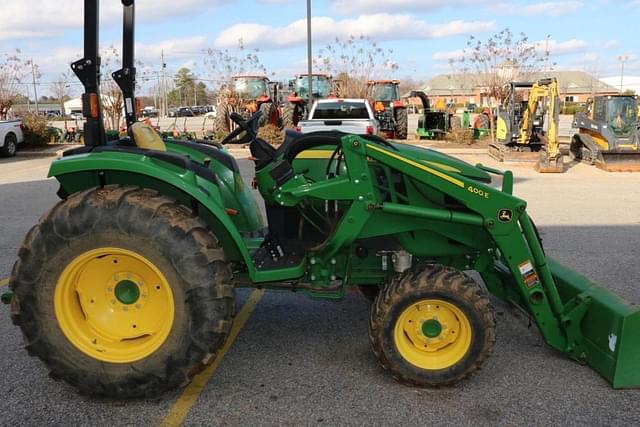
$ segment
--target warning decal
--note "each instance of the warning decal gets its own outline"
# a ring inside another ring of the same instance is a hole
[[[539,281],[537,273],[536,273],[530,260],[528,260],[518,266],[521,275],[525,284],[529,289],[536,285]]]

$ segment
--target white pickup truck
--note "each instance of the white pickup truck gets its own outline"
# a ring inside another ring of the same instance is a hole
[[[319,131],[336,130],[349,134],[374,135],[378,133],[379,125],[368,102],[364,99],[332,98],[334,99],[325,99],[316,101],[311,110],[308,119],[298,122],[297,131],[303,133],[307,133]]]
[[[24,142],[24,139],[22,127],[22,122],[19,120],[15,120],[11,121],[0,121],[0,157],[11,157],[15,155],[17,150],[17,145]]]

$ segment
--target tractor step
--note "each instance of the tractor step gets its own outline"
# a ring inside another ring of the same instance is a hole
[[[288,241],[281,243],[272,243],[264,245],[253,252],[252,257],[254,264],[258,270],[263,271],[294,267],[299,265],[303,262],[305,255],[304,247],[295,241]]]

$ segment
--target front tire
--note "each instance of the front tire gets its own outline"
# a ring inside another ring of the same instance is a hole
[[[495,341],[495,316],[488,298],[478,285],[462,272],[439,265],[423,265],[406,273],[401,279],[388,284],[376,300],[370,315],[369,334],[373,350],[383,369],[389,371],[395,379],[403,383],[419,386],[432,386],[451,385],[467,377],[480,368],[492,351]]]
[[[118,398],[151,397],[188,383],[193,375],[203,368],[223,345],[232,323],[234,291],[230,283],[231,272],[217,239],[189,209],[151,190],[122,186],[109,186],[78,193],[59,203],[29,232],[21,248],[10,281],[15,296],[12,318],[24,334],[28,353],[43,359],[54,379],[61,379],[76,387],[82,394]]]

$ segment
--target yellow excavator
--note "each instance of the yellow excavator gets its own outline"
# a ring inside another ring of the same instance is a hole
[[[544,173],[559,173],[564,172],[563,159],[558,140],[558,136],[560,101],[558,83],[555,78],[548,78],[532,82],[510,82],[510,94],[503,106],[498,110],[496,124],[496,133],[494,142],[489,145],[489,154],[494,158],[503,162],[526,163],[533,162],[537,171]],[[518,95],[527,89],[529,92],[526,102],[518,100]]]
[[[588,113],[575,113],[573,127],[579,130],[572,138],[570,149],[570,155],[572,159],[594,165],[601,169],[612,172],[626,171],[635,172],[640,172],[640,121],[638,117],[638,97],[633,95],[613,95],[609,96],[597,96],[588,102]]]

